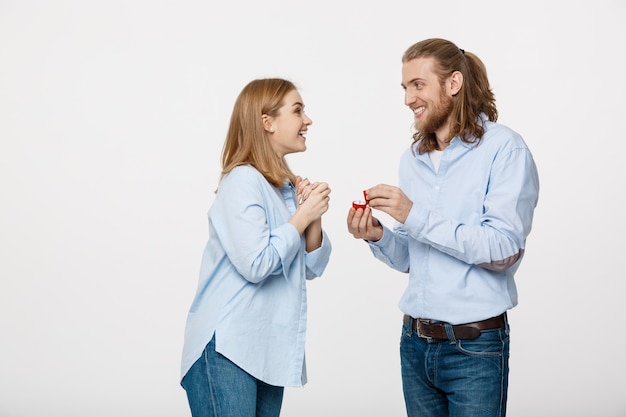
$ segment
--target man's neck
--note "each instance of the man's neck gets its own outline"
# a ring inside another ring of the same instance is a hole
[[[449,123],[448,123],[435,132],[435,134],[438,145],[439,150],[443,151],[448,146],[451,139],[450,134],[450,130]]]

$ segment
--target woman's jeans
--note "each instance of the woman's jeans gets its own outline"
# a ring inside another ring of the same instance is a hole
[[[505,328],[482,331],[478,338],[471,340],[444,340],[423,338],[413,331],[410,324],[404,324],[400,347],[402,381],[407,413],[409,417],[504,417],[506,413],[509,362],[509,327],[507,322]],[[448,334],[453,334],[448,327]]]
[[[213,337],[198,360],[187,373],[181,383],[186,392],[191,412],[193,417],[279,417],[281,408],[284,388],[269,385],[251,376],[225,357],[215,351],[215,337]]]

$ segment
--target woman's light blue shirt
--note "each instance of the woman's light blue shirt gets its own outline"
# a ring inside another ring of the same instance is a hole
[[[305,240],[288,221],[296,210],[295,194],[291,183],[276,189],[252,166],[240,166],[235,168],[222,179],[215,199],[209,211],[209,238],[203,254],[197,291],[187,318],[182,358],[181,379],[201,355],[206,345],[215,334],[217,351],[256,378],[272,385],[300,387],[306,383],[305,342],[307,315],[306,280],[320,276],[327,266],[331,250],[331,243],[324,231],[322,246],[309,254],[305,250]]]
[[[383,236],[378,242],[370,242],[370,248],[376,257],[397,270],[409,273],[409,283],[399,303],[400,310],[413,317],[440,320],[455,324],[472,322],[499,315],[517,304],[517,293],[514,277],[521,261],[527,237],[530,232],[534,210],[538,201],[539,183],[537,170],[530,151],[519,134],[500,124],[485,121],[486,132],[480,144],[467,144],[455,136],[442,154],[439,169],[435,169],[428,154],[419,154],[409,149],[402,156],[399,168],[399,183],[402,190],[414,204],[404,224],[395,223],[393,231],[385,227]]]

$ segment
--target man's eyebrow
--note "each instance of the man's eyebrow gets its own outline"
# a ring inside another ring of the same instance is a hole
[[[424,80],[419,77],[416,77],[407,82],[407,85],[410,84],[411,84],[419,80],[423,81]],[[401,83],[401,85],[404,89],[406,86],[404,83]]]

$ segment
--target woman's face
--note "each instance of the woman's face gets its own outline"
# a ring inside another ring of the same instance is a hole
[[[312,120],[305,114],[303,101],[297,90],[292,90],[284,96],[284,104],[279,110],[279,115],[276,117],[269,118],[270,143],[275,152],[281,157],[291,153],[302,152],[306,150],[305,137],[307,132],[308,126],[312,124]]]

